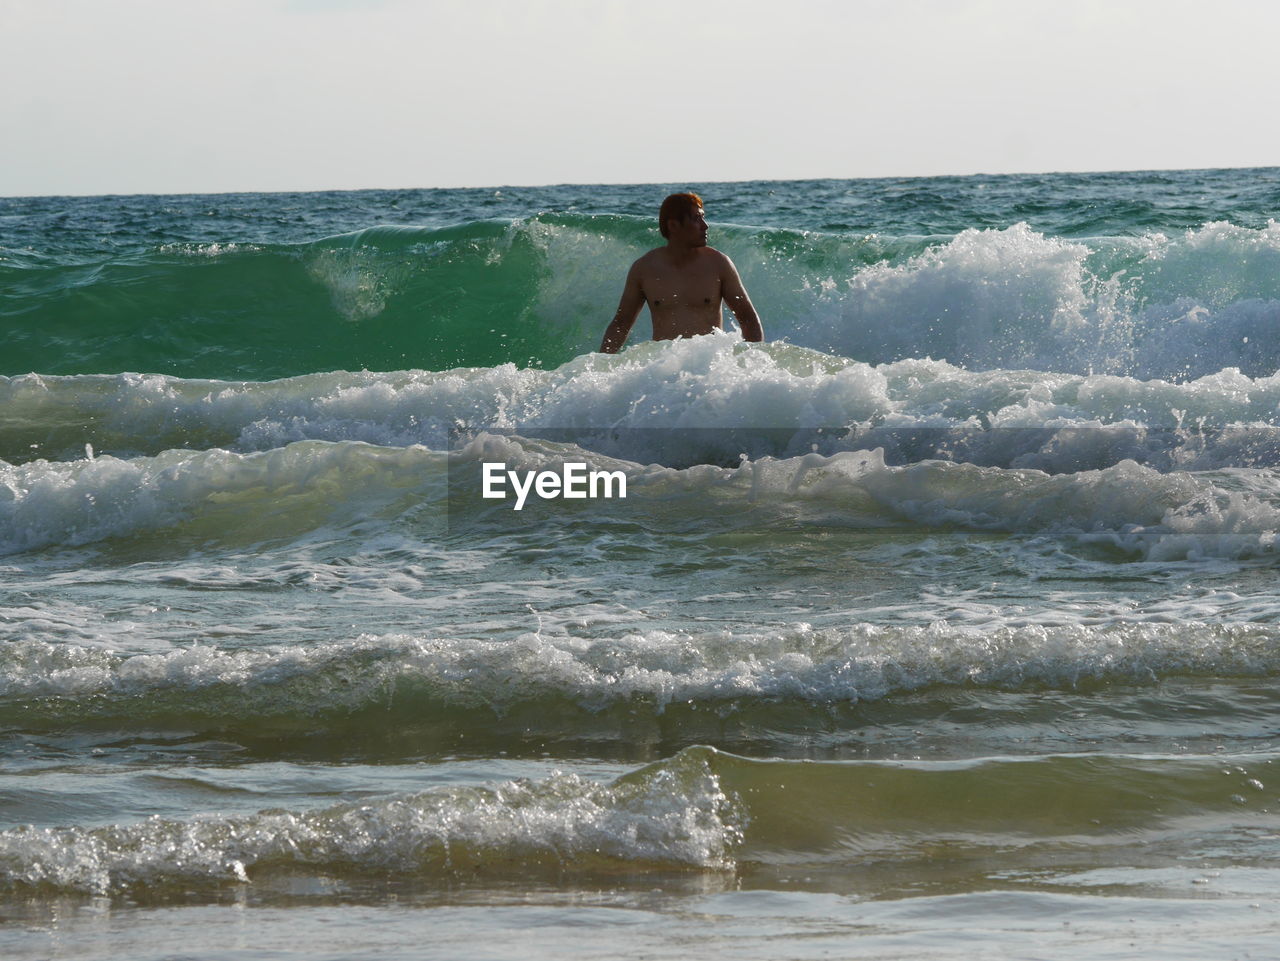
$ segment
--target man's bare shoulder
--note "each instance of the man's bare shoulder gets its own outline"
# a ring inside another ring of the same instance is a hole
[[[703,265],[702,269],[710,272],[714,272],[723,279],[731,278],[737,275],[736,267],[729,256],[716,248],[706,247],[700,249],[701,261]]]
[[[702,248],[708,256],[720,267],[733,267],[733,261],[723,252],[715,248],[709,247]]]
[[[650,250],[636,259],[632,265],[633,270],[637,269],[642,270],[665,264],[667,255],[665,247],[657,247]]]
[[[684,269],[679,265],[673,263],[669,251],[666,247],[658,247],[648,251],[635,260],[630,269],[629,277],[643,285],[669,273],[674,269],[678,271]]]

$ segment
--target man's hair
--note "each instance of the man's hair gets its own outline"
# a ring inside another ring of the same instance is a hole
[[[660,232],[664,239],[668,237],[667,221],[671,219],[684,220],[693,215],[704,207],[702,200],[697,194],[691,192],[671,194],[662,203],[659,214],[659,224]]]

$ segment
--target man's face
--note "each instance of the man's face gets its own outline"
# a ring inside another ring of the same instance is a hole
[[[699,247],[706,245],[708,231],[708,227],[703,208],[696,208],[691,215],[680,221],[672,221],[672,232],[676,234],[680,240],[689,246]]]

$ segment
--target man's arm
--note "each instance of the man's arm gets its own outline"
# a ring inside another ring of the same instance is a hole
[[[641,273],[638,261],[632,265],[628,274],[616,313],[606,329],[600,349],[601,353],[617,353],[623,345],[645,301],[640,278]]]
[[[733,313],[741,330],[744,340],[754,342],[762,342],[764,338],[762,324],[733,263],[727,256],[723,256],[721,281],[722,297]]]

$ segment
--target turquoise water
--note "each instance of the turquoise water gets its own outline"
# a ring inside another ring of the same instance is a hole
[[[708,950],[752,957],[1265,957],[1278,932],[1280,591],[1276,590],[1280,392],[1280,170],[1256,170],[690,185],[706,198],[713,244],[732,255],[766,324],[764,346],[726,334],[664,344],[644,342],[644,317],[620,356],[594,354],[629,262],[658,241],[653,215],[667,185],[298,194],[0,199],[0,945],[12,958],[629,957]],[[626,499],[502,501],[481,496],[485,462],[525,473],[581,464],[625,477]]]

